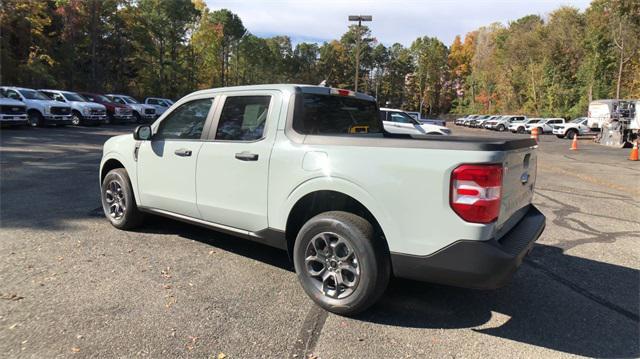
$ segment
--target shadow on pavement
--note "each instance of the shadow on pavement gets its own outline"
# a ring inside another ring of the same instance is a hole
[[[640,286],[640,271],[564,254],[561,248],[537,244],[533,252],[507,287],[493,291],[479,291],[394,279],[385,295],[378,304],[355,319],[380,324],[412,328],[453,329],[473,328],[475,332],[578,355],[602,357],[639,357],[640,331],[638,324],[638,313]],[[294,271],[285,252],[257,243],[164,218],[154,217],[139,231],[147,233],[171,233],[286,270]],[[621,307],[598,296],[597,291],[613,291],[617,294],[616,301],[626,305]],[[581,273],[608,280],[595,283],[580,279]],[[572,268],[567,277],[555,275],[556,266]],[[496,313],[505,320],[495,319]]]
[[[640,353],[640,332],[638,317],[640,272],[632,269],[563,254],[561,249],[537,244],[532,256],[528,257],[516,275],[506,287],[493,291],[470,290],[402,280],[395,280],[379,304],[358,318],[363,321],[403,327],[456,329],[461,328],[472,328],[476,332],[582,356],[601,357],[638,357]],[[634,310],[628,310],[594,295],[590,287],[584,288],[582,279],[578,277],[556,277],[552,271],[556,265],[569,266],[576,272],[591,273],[610,280],[598,284],[597,290],[615,290],[620,302],[631,303]],[[539,271],[547,266],[553,269]]]

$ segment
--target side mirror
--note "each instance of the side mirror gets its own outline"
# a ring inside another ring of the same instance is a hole
[[[135,128],[134,133],[133,135],[135,140],[144,141],[150,140],[152,136],[152,133],[151,126],[147,125],[140,125]]]

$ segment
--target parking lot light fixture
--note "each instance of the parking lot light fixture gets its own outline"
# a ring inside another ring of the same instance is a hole
[[[361,38],[360,31],[362,22],[372,21],[372,15],[349,15],[348,18],[349,21],[357,21],[358,23],[357,29],[356,44],[356,53],[355,76],[355,90],[357,93],[358,89],[359,68],[360,46]]]

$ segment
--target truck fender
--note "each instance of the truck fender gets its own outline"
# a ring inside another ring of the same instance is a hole
[[[123,165],[131,181],[131,186],[133,190],[137,206],[141,205],[137,182],[137,168],[136,163],[133,159],[129,159],[118,152],[114,151],[109,152],[104,154],[101,161],[100,166],[100,172],[99,185],[101,186],[103,177],[107,173],[103,173],[103,169],[106,163],[112,160],[118,161],[119,163]]]
[[[311,193],[321,191],[330,191],[339,192],[354,199],[363,205],[373,216],[381,227],[390,248],[392,248],[392,239],[397,237],[397,231],[392,218],[385,209],[378,205],[374,197],[358,185],[346,179],[332,176],[333,177],[316,177],[308,180],[300,184],[292,190],[280,208],[281,210],[280,215],[276,216],[276,222],[271,227],[285,230],[289,216],[296,203],[305,196]]]

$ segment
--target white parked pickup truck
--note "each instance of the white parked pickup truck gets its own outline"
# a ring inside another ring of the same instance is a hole
[[[587,125],[588,119],[587,117],[581,117],[573,120],[567,123],[554,125],[552,132],[559,138],[566,138],[573,139],[575,135],[584,135],[593,134],[592,129]]]
[[[552,133],[553,129],[553,126],[566,123],[563,118],[544,118],[537,120],[529,121],[525,126],[525,130],[527,133],[531,133],[533,128],[538,128],[538,134],[541,135],[547,133]]]
[[[70,106],[53,100],[46,95],[36,90],[32,89],[17,87],[0,87],[0,92],[5,97],[19,101],[25,104],[27,109],[28,124],[33,127],[51,125],[65,125],[72,124],[71,114],[72,110]]]
[[[258,85],[197,91],[181,99],[151,125],[139,125],[132,134],[113,137],[105,143],[99,174],[103,211],[113,226],[127,231],[141,225],[145,214],[160,215],[222,231],[288,251],[303,289],[317,304],[334,313],[352,315],[368,308],[383,294],[391,274],[401,277],[472,288],[496,288],[509,279],[545,228],[545,217],[531,204],[536,178],[537,149],[533,139],[510,139],[390,134],[385,132],[374,97],[346,90],[303,85]]]
[[[422,123],[403,111],[398,109],[380,108],[380,115],[383,122],[384,128],[387,132],[395,134],[435,135],[450,135],[452,131],[443,126]]]
[[[27,118],[26,106],[23,102],[5,97],[4,97],[0,91],[0,125],[28,125]]]

